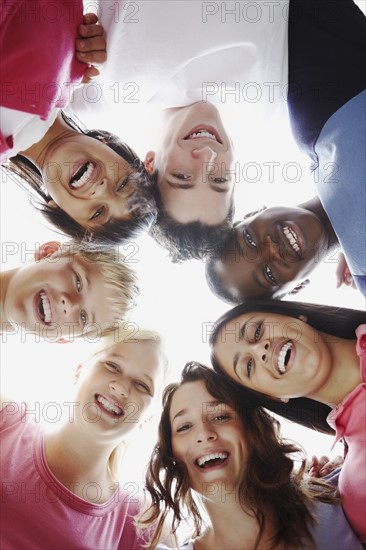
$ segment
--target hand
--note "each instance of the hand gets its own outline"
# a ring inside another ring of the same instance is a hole
[[[106,45],[106,41],[103,27],[98,22],[98,17],[92,13],[84,14],[84,20],[83,24],[79,25],[79,36],[76,41],[75,50],[75,54],[77,59],[82,62],[91,65],[85,69],[82,81],[83,84],[89,83],[94,78],[99,75],[99,71],[93,64],[98,64],[103,63],[107,60]]]
[[[351,273],[347,264],[345,258],[344,254],[340,252],[338,256],[338,265],[336,270],[337,284],[337,288],[344,284],[353,288],[356,289],[356,286]]]
[[[327,456],[322,456],[319,458],[313,456],[310,462],[308,467],[309,471],[309,475],[312,477],[324,477],[343,464],[344,461],[342,457],[338,455],[330,460]]]

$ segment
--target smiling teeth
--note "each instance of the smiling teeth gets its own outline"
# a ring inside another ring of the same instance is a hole
[[[98,396],[97,399],[98,402],[106,409],[111,412],[112,412],[117,415],[121,415],[123,414],[123,410],[121,408],[114,404],[110,402],[101,396]]]
[[[291,246],[295,251],[296,253],[300,253],[300,248],[298,244],[297,237],[296,233],[291,229],[287,226],[286,225],[283,229],[284,234],[288,240]]]
[[[88,180],[91,176],[93,172],[94,168],[94,166],[92,162],[88,162],[90,163],[87,163],[87,168],[83,173],[79,179],[73,180],[70,184],[72,188],[77,189],[83,186]]]
[[[287,352],[292,348],[292,342],[286,342],[282,347],[279,354],[278,361],[278,368],[281,374],[285,374],[286,370],[285,360]]]
[[[42,307],[44,316],[44,321],[45,323],[49,323],[51,322],[52,316],[50,302],[48,298],[44,292],[40,292],[40,296],[42,304],[41,303]]]
[[[206,137],[207,137],[216,141],[216,136],[213,134],[207,131],[203,130],[200,131],[195,133],[190,134],[189,139],[195,138]]]
[[[200,466],[204,465],[207,462],[211,460],[218,459],[224,459],[228,458],[228,453],[223,452],[219,452],[217,453],[213,453],[202,457],[197,460],[197,464]]]

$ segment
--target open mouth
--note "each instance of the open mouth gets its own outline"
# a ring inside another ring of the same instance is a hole
[[[47,324],[51,323],[52,319],[52,313],[50,301],[48,297],[44,291],[43,290],[39,292],[38,299],[37,308],[40,319],[43,323]]]
[[[295,231],[287,225],[286,225],[281,228],[283,229],[282,230],[283,234],[287,240],[288,243],[292,249],[296,254],[297,257],[301,259],[302,255],[301,249],[299,243],[299,238]]]
[[[70,188],[75,190],[80,188],[88,182],[91,178],[93,174],[96,167],[93,162],[86,162],[82,164],[72,176],[69,183]]]
[[[280,374],[282,375],[287,371],[287,367],[290,360],[293,343],[291,341],[287,341],[281,348],[279,353],[277,367]]]
[[[203,456],[197,459],[194,463],[203,469],[206,469],[224,464],[229,458],[229,453],[225,452],[215,452]]]
[[[103,409],[109,414],[115,417],[120,417],[124,415],[124,413],[123,408],[118,405],[114,402],[109,400],[103,396],[99,395],[96,395],[95,398],[101,408]]]
[[[205,126],[199,126],[192,129],[183,139],[186,140],[202,139],[202,138],[211,140],[222,144],[222,140],[217,132],[213,127]]]

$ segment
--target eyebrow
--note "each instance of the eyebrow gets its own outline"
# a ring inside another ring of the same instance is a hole
[[[188,413],[189,413],[189,409],[185,408],[183,409],[182,409],[175,415],[171,421],[172,424],[178,417],[179,417],[183,416]],[[203,402],[202,405],[205,403],[206,404],[216,407],[220,405],[226,404],[221,401],[217,400],[213,400],[211,401]]]

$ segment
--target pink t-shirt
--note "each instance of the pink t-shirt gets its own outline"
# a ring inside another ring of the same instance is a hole
[[[328,416],[328,422],[336,431],[336,441],[343,437],[349,447],[339,480],[339,491],[342,498],[342,504],[348,520],[363,542],[366,542],[366,324],[359,326],[356,331],[357,339],[356,350],[360,358],[361,382],[340,404],[336,406]]]
[[[49,468],[45,458],[42,428],[35,421],[34,414],[24,404],[10,403],[0,413],[1,444],[0,448],[1,470],[1,505],[0,546],[2,550],[39,549],[47,550],[51,549],[136,550],[142,549],[146,541],[137,536],[133,523],[133,517],[138,512],[139,502],[135,495],[136,484],[126,483],[125,491],[121,485],[109,500],[102,504],[93,504],[77,496],[57,480]],[[89,489],[95,489],[95,483],[90,483]]]
[[[0,71],[1,75],[0,96],[0,105],[6,108],[37,115],[44,119],[48,118],[52,110],[65,107],[70,101],[74,85],[81,81],[86,65],[75,59],[75,41],[77,37],[78,26],[83,20],[83,0],[5,0],[0,3]],[[12,136],[3,134],[0,129],[0,153],[12,148],[13,143]]]

